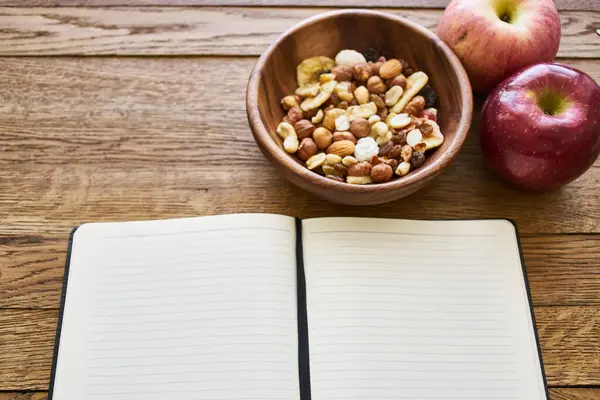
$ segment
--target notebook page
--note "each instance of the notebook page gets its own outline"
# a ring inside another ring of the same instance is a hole
[[[345,218],[328,218],[303,221],[304,262],[306,282],[312,400],[359,399],[372,400],[386,399],[437,400],[461,399],[542,400],[546,397],[514,227],[506,220],[470,221],[421,221]]]
[[[177,399],[211,400],[258,399],[299,400],[295,233],[294,218],[270,215],[230,215],[162,221],[96,224],[84,225],[75,232],[55,379],[54,400],[131,400]]]

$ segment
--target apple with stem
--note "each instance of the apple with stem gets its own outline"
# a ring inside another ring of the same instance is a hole
[[[547,191],[555,189],[577,178],[593,165],[600,153],[600,86],[588,75],[576,69],[556,63],[540,63],[526,68],[503,81],[487,98],[482,110],[481,121],[481,143],[484,155],[493,169],[509,182],[532,191]]]
[[[463,64],[469,76],[473,89],[477,91],[488,91],[509,75],[526,66],[539,62],[548,62],[554,59],[558,51],[561,33],[561,27],[559,15],[552,0],[454,0],[447,7],[438,26],[437,35],[451,47]]]

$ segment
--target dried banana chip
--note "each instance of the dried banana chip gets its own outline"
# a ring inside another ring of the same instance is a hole
[[[407,78],[407,85],[405,90],[400,99],[393,107],[390,112],[398,114],[402,112],[405,107],[414,96],[427,84],[428,80],[428,76],[423,72],[419,71],[414,73]]]
[[[319,83],[314,83],[304,86],[300,87],[296,89],[295,94],[301,97],[313,97],[317,95],[319,93],[320,85]]]
[[[337,84],[337,81],[330,81],[322,85],[321,85],[319,93],[314,97],[309,97],[304,100],[301,104],[300,108],[304,111],[309,111],[318,108],[330,98]]]
[[[318,82],[321,74],[329,72],[335,65],[335,61],[327,57],[320,56],[318,57],[313,57],[303,60],[297,67],[297,81],[299,88],[313,83]]]
[[[429,135],[427,137],[423,137],[422,141],[426,144],[426,150],[429,150],[438,147],[442,144],[444,140],[444,136],[441,132],[439,125],[435,122],[430,120],[424,120],[423,124],[433,127],[433,132]]]
[[[367,119],[376,114],[377,112],[377,107],[374,102],[370,102],[365,104],[354,106],[349,107],[347,111],[350,123],[356,119],[361,118]]]

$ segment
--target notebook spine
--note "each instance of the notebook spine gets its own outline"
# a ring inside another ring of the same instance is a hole
[[[299,375],[300,395],[302,400],[311,400],[310,370],[309,359],[309,349],[308,328],[306,298],[306,285],[304,269],[302,234],[302,221],[296,217],[296,249],[297,271],[297,313],[298,335],[298,355]]]

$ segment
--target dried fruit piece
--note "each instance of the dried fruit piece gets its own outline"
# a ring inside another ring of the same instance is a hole
[[[303,60],[297,67],[297,82],[299,87],[303,87],[309,84],[317,82],[321,74],[326,73],[334,68],[335,65],[335,61],[327,57],[319,56],[317,57],[313,57]]]
[[[376,106],[378,110],[382,111],[382,110],[386,109],[385,101],[384,100],[381,96],[382,95],[372,94],[369,97],[372,102],[375,103]]]
[[[340,51],[335,58],[335,63],[339,65],[345,65],[352,66],[359,63],[366,63],[367,61],[365,57],[360,53],[354,50],[349,49],[345,49]]]
[[[407,86],[401,98],[398,102],[390,111],[396,113],[402,112],[404,108],[413,97],[424,87],[428,80],[428,76],[423,72],[419,71],[412,74],[407,80]]]
[[[319,83],[313,83],[300,87],[296,89],[295,94],[302,97],[313,97],[317,95],[319,93],[320,85]]]
[[[424,152],[420,152],[414,151],[411,158],[410,163],[413,169],[415,169],[421,166],[425,163],[426,158]]]
[[[371,102],[357,106],[353,106],[349,107],[347,111],[350,122],[351,122],[358,118],[363,118],[367,119],[378,112],[375,103]]]
[[[417,94],[423,97],[425,101],[425,108],[435,107],[437,102],[437,94],[433,88],[429,85],[428,84],[423,87],[423,89]]]
[[[308,111],[316,108],[320,106],[324,103],[330,98],[337,83],[336,81],[330,81],[322,85],[321,86],[318,96],[306,98],[302,103],[300,108],[304,111]]]
[[[378,155],[384,157],[388,157],[392,148],[394,147],[394,144],[391,142],[389,142],[385,144],[385,145],[381,147],[379,152]]]
[[[428,126],[432,128],[432,132],[427,136],[423,135],[423,141],[426,145],[426,150],[429,150],[438,147],[442,144],[444,140],[444,136],[441,132],[439,125],[435,122],[430,120],[425,120],[422,125],[420,129],[421,133],[424,126]]]
[[[368,48],[362,53],[366,60],[366,61],[371,62],[376,62],[380,56],[380,52],[377,49],[373,48]]]

